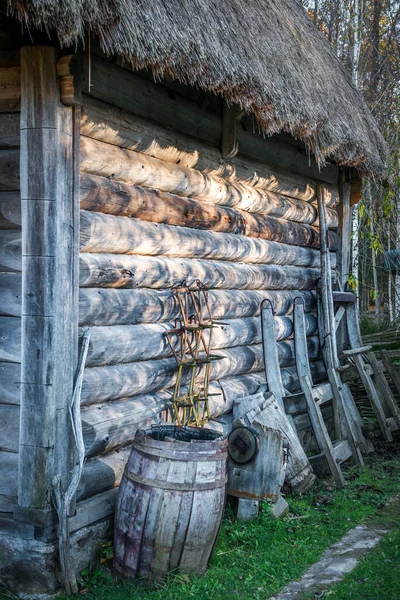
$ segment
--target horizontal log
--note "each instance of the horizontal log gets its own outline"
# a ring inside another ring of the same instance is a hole
[[[195,257],[216,260],[240,261],[245,263],[268,264],[289,264],[297,266],[320,267],[320,252],[314,249],[298,247],[266,240],[252,239],[239,235],[195,230],[184,227],[176,227],[148,222],[142,220],[85,211],[80,211],[80,252],[144,255],[189,258]],[[336,254],[331,252],[333,269],[336,264]]]
[[[0,316],[0,361],[9,362],[21,362],[21,319],[18,317],[4,316]]]
[[[21,238],[21,231],[0,231],[0,271],[22,271],[22,261]]]
[[[271,265],[250,265],[242,263],[236,263],[191,259],[182,259],[106,254],[80,254],[80,262],[79,281],[81,287],[154,288],[171,288],[185,280],[191,283],[199,279],[208,288],[230,289],[309,290],[315,287],[317,281],[320,277],[320,270],[315,268]]]
[[[131,325],[99,327],[90,328],[91,336],[86,365],[90,367],[132,362],[139,360],[148,360],[172,356],[171,348],[165,333],[175,328],[174,322],[159,324]],[[225,324],[216,326],[212,331],[212,348],[217,349],[261,343],[262,339],[261,330],[261,320],[257,317],[250,317],[241,319],[225,320]],[[293,333],[293,322],[291,316],[275,317],[276,339],[280,341],[289,338]],[[317,327],[317,322],[314,314],[306,314],[307,336],[315,334]],[[171,336],[170,341],[179,352],[179,336]],[[208,344],[209,342],[210,330],[206,330],[204,334]],[[19,359],[19,352],[14,358]],[[0,332],[2,331],[0,318]]]
[[[85,210],[138,218],[147,221],[214,231],[239,234],[254,238],[258,238],[301,246],[319,247],[319,233],[317,228],[303,223],[298,223],[266,215],[258,215],[235,209],[215,205],[159,191],[128,185],[101,177],[82,174],[81,179],[81,208]],[[337,236],[331,231],[329,231],[330,247],[334,250],[337,246]]]
[[[20,152],[19,149],[0,149],[0,191],[10,191],[19,190],[20,186],[19,161],[19,156]]]
[[[131,448],[121,449],[99,457],[90,459],[85,462],[81,479],[77,492],[77,501],[85,499],[113,488],[119,486],[124,470],[125,466],[130,454]]]
[[[21,207],[20,192],[0,192],[0,229],[20,229],[21,225]]]
[[[4,451],[18,453],[19,449],[19,440],[20,418],[19,420],[20,411],[19,406],[15,406],[3,404],[0,404],[0,451]]]
[[[21,316],[21,304],[22,300],[21,293],[21,273],[14,273],[0,272],[0,314],[4,314],[14,316]]]
[[[12,113],[6,114],[2,113],[4,114],[0,114],[0,148],[12,147],[18,147],[20,143],[20,117],[19,113]],[[0,103],[1,101],[1,91],[0,93]]]
[[[177,319],[180,314],[180,309],[175,296],[171,290],[129,289],[83,288],[79,290],[79,315],[80,325],[122,325],[144,323],[152,323]],[[255,316],[260,315],[260,304],[265,298],[271,301],[275,315],[284,315],[292,311],[294,297],[301,296],[305,303],[305,311],[310,312],[314,310],[316,305],[315,292],[294,290],[296,291],[210,290],[207,295],[214,319],[228,319]]]
[[[136,152],[101,142],[81,136],[81,172],[113,179],[127,184],[151,188],[220,205],[260,214],[266,214],[291,220],[313,224],[317,218],[317,208],[310,203],[280,195],[270,191],[238,182],[232,183],[220,177],[178,164],[171,163]]]
[[[145,79],[136,73],[120,67],[92,54],[90,77],[91,87],[91,96],[124,110],[123,119],[129,119],[129,111],[152,121],[150,127],[156,122],[166,125],[185,140],[190,136],[194,142],[201,146],[201,155],[205,154],[207,145],[212,151],[206,153],[212,170],[221,158],[219,146],[222,128],[222,114],[200,107],[198,101],[192,101],[182,95],[181,90],[171,92],[164,85]],[[292,168],[301,175],[294,176],[277,167],[272,167],[266,163],[278,164],[276,145],[270,148],[269,138],[258,140],[251,128],[248,132],[239,130],[240,144],[246,154],[257,159],[256,164],[252,169],[256,181],[262,177],[267,185],[289,195],[308,197],[315,192],[315,182],[309,179],[310,174],[318,180],[336,182],[338,178],[326,173],[326,168],[319,171],[315,161],[311,158],[314,168],[310,169],[310,160],[308,156],[298,157]],[[240,173],[243,156],[238,156],[226,162],[227,166]],[[84,90],[89,82],[88,61],[83,61],[84,71]],[[185,87],[183,93],[187,96],[191,88]],[[247,156],[245,174],[249,175]],[[109,112],[105,119],[110,118]],[[165,143],[160,137],[160,143]]]
[[[0,362],[0,403],[18,405],[20,402],[20,395],[21,391],[20,387],[21,377],[21,365],[17,363]]]
[[[145,426],[154,421],[165,408],[169,406],[173,395],[173,389],[161,391],[151,395],[144,395],[87,407],[82,409],[82,422],[86,453],[88,457],[97,456],[116,448],[132,443],[137,429]],[[210,391],[213,395],[209,399],[210,416],[215,418],[232,410],[234,402],[244,396],[249,388],[260,387],[260,381],[265,382],[263,377],[255,373],[252,380],[250,376],[222,379],[211,384]],[[285,382],[291,388],[295,387],[297,377],[295,367],[289,367],[284,378]],[[317,366],[314,370],[319,370]]]
[[[1,483],[0,494],[0,512],[12,512],[17,503],[17,491],[18,469],[18,454],[9,452],[0,452],[0,479]]]
[[[106,452],[116,447],[132,442],[137,429],[151,423],[162,411],[169,406],[172,396],[172,392],[160,392],[155,396],[142,396],[138,399],[117,401],[82,409],[81,415],[86,457],[95,456]]]
[[[130,289],[82,288],[79,293],[80,315],[80,325],[87,326],[126,325],[174,320],[179,317],[180,311],[176,298],[170,290]],[[314,292],[302,291],[296,291],[210,290],[207,295],[214,319],[231,319],[258,316],[260,312],[260,304],[265,299],[271,300],[275,315],[280,316],[291,312],[294,298],[299,296],[303,298],[306,312],[312,312],[316,308],[315,296]],[[13,316],[21,316],[21,275],[17,273],[0,273],[0,292],[2,300],[0,312]]]
[[[89,368],[85,369],[82,392],[82,404],[86,405],[113,399],[118,399],[151,392],[172,386],[175,381],[177,368],[175,359],[168,358],[151,361],[145,361],[109,366]],[[211,364],[211,380],[258,371],[263,368],[263,356],[261,344],[249,346],[241,346],[224,350],[219,350],[218,355],[222,358]],[[278,342],[278,353],[281,366],[286,366],[292,364],[294,355],[293,344],[292,340]],[[319,349],[317,337],[309,337],[308,342],[310,359],[317,359]],[[189,371],[184,374],[183,383],[188,383]]]
[[[2,66],[0,69],[0,112],[8,112],[19,111],[20,107],[21,89],[21,83],[20,66]]]
[[[192,167],[236,180],[241,173],[246,180],[250,171],[254,180],[259,169],[244,166],[240,168],[240,161],[236,158],[234,168],[229,160],[222,160],[219,148],[193,138],[189,135],[183,135],[175,129],[171,130],[133,114],[85,95],[81,121],[81,135],[121,147],[143,153],[168,162],[178,163],[186,167]],[[299,172],[299,164],[303,161],[302,170],[306,172],[308,177],[315,177],[326,182],[337,183],[338,177],[336,165],[330,165],[320,171],[315,161],[310,165],[309,157],[303,154],[299,147],[275,137],[265,137],[253,135],[239,127],[238,132],[240,152],[252,156],[258,150],[256,156],[262,157],[265,164],[268,158],[290,172]],[[264,169],[269,169],[264,163]]]

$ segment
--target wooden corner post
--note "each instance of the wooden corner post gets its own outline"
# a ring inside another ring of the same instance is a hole
[[[56,51],[53,47],[34,46],[21,48],[21,168],[22,238],[22,346],[20,456],[18,483],[18,506],[41,509],[49,507],[54,477],[60,476],[63,488],[67,479],[72,453],[68,405],[71,400],[78,349],[78,225],[79,214],[77,176],[76,112],[79,108],[63,106],[60,101],[59,83],[56,68]]]

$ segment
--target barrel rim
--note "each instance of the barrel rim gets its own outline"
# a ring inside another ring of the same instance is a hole
[[[201,457],[203,455],[211,453],[216,455],[227,452],[227,437],[216,432],[210,429],[205,430],[215,435],[215,439],[209,440],[191,440],[190,442],[177,440],[161,440],[155,439],[148,433],[155,430],[159,427],[170,429],[172,433],[175,429],[183,430],[187,430],[199,432],[206,428],[192,427],[181,427],[171,424],[164,424],[162,425],[153,425],[145,429],[140,429],[136,432],[133,446],[138,446],[143,450],[150,449],[161,451],[167,451],[171,452],[177,457],[181,454]]]

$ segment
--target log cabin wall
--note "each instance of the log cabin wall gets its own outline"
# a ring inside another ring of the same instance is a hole
[[[95,55],[92,59],[89,78],[88,61],[84,59],[83,97],[81,131],[80,328],[91,328],[91,341],[82,394],[82,417],[87,459],[77,501],[102,493],[104,514],[104,500],[111,502],[118,484],[129,451],[122,448],[132,440],[137,427],[155,418],[171,399],[176,365],[163,334],[179,315],[170,287],[185,279],[190,282],[198,278],[210,288],[210,301],[215,315],[229,324],[215,330],[213,347],[226,358],[212,365],[212,391],[221,394],[212,398],[211,409],[214,417],[230,410],[234,398],[254,392],[264,380],[259,310],[262,299],[270,298],[275,308],[277,333],[284,385],[289,390],[295,389],[291,310],[294,297],[302,295],[306,304],[309,346],[316,381],[323,376],[316,329],[314,288],[319,275],[319,241],[316,196],[317,181],[325,181],[330,191],[328,213],[331,230],[332,263],[335,267],[338,190],[336,166],[331,165],[321,173],[297,145],[282,138],[266,140],[246,129],[246,122],[238,128],[239,156],[223,162],[219,149],[222,127],[222,111],[218,99],[205,99],[199,92],[171,83],[161,85]],[[307,444],[309,427],[307,414],[296,417],[303,441]],[[267,162],[280,163],[278,168],[268,166]]]
[[[20,126],[20,93],[21,95],[19,52],[0,51],[0,239],[0,400],[0,516],[10,514],[17,503],[18,442],[19,434],[20,371],[21,323],[21,215],[19,166]]]

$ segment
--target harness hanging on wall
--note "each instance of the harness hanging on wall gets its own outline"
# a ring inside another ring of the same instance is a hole
[[[184,280],[179,286],[172,289],[180,310],[180,317],[176,323],[176,328],[165,333],[178,366],[177,375],[172,402],[172,419],[178,426],[185,426],[191,424],[202,426],[208,422],[210,415],[208,399],[210,395],[209,389],[211,362],[225,357],[211,354],[212,340],[212,329],[218,324],[213,319],[207,295],[207,289],[198,279],[190,288]]]

